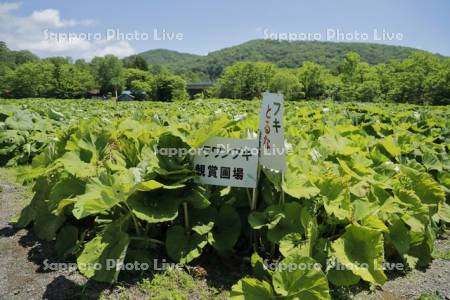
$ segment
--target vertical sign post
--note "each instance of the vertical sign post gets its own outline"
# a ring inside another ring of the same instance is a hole
[[[267,93],[264,93],[261,107],[259,127],[259,146],[260,152],[259,163],[263,166],[275,170],[283,172],[286,170],[283,121],[284,107],[284,100],[282,94]]]

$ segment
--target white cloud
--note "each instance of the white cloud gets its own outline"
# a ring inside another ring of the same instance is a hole
[[[135,53],[133,48],[131,46],[127,41],[117,41],[119,42],[111,43],[108,45],[104,46],[104,48],[100,48],[95,51],[95,56],[103,56],[109,54],[113,54],[119,57],[123,57],[131,55]]]
[[[17,3],[0,3],[0,14],[8,13],[9,12],[18,9],[20,7],[21,3],[19,3],[15,2]]]
[[[82,20],[64,19],[58,10],[49,8],[50,9],[38,10],[34,11],[28,16],[19,16],[14,12],[20,7],[20,3],[14,2],[0,3],[0,40],[6,42],[9,47],[13,49],[24,49],[32,51],[41,56],[50,56],[55,55],[89,59],[95,56],[99,56],[109,54],[113,54],[121,57],[130,55],[136,53],[129,42],[113,40],[108,41],[95,39],[84,39],[80,37],[70,38],[48,38],[48,32],[57,33],[65,33],[74,32],[74,27],[92,25],[94,22],[90,20]]]
[[[63,27],[69,27],[77,25],[76,21],[72,20],[61,20],[59,11],[54,9],[46,9],[44,10],[38,11],[34,11],[30,17],[29,18],[30,21],[38,25],[43,25],[43,26],[56,28]]]

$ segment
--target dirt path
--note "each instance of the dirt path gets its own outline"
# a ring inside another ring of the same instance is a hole
[[[410,272],[405,276],[402,277],[392,278],[378,290],[370,295],[368,292],[362,292],[354,298],[360,300],[372,299],[395,300],[402,300],[417,299],[421,294],[435,295],[437,299],[450,299],[450,259],[449,255],[450,247],[450,240],[448,234],[446,237],[436,240],[435,245],[435,251],[437,256],[427,268],[423,270],[416,269]],[[447,256],[444,260],[443,256]]]
[[[0,168],[0,300],[21,299],[97,299],[101,296],[108,298],[118,298],[118,289],[109,286],[88,281],[76,271],[44,271],[44,260],[49,263],[56,262],[52,243],[37,240],[29,230],[16,231],[9,223],[12,217],[19,212],[31,195],[26,189],[12,182],[6,170]],[[444,240],[438,240],[435,245],[439,253],[446,253],[447,259],[436,258],[426,270],[415,270],[403,277],[399,277],[391,280],[374,293],[363,292],[356,295],[354,299],[381,299],[385,300],[404,299],[414,299],[423,293],[439,295],[443,299],[450,299],[450,263],[448,256],[450,248],[450,241],[448,237]],[[146,297],[135,286],[127,287],[127,296],[132,299],[140,299]],[[123,290],[123,286],[118,288]]]
[[[49,263],[56,262],[51,243],[37,240],[30,231],[24,229],[17,231],[9,224],[10,219],[19,212],[31,195],[22,187],[13,183],[6,169],[0,169],[0,299],[77,299],[82,298],[97,299],[102,292],[107,286],[90,283],[82,276],[78,272],[46,271],[44,261],[48,259]]]

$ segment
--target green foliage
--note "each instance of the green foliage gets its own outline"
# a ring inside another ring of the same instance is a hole
[[[109,92],[116,92],[121,89],[124,83],[123,72],[123,65],[121,60],[116,57],[112,55],[107,55],[104,57],[95,57],[91,63],[92,71],[96,80],[99,85],[101,94],[106,94]]]
[[[307,61],[313,62],[335,71],[347,52],[356,52],[371,65],[386,63],[394,59],[405,59],[418,49],[411,48],[374,44],[357,43],[317,42],[301,41],[295,42],[268,40],[254,40],[239,45],[212,52],[205,56],[194,55],[168,50],[159,49],[147,51],[140,54],[149,64],[160,64],[164,65],[177,74],[186,74],[193,79],[197,78],[201,81],[216,80],[226,68],[238,62],[244,61],[272,63],[282,68],[296,68],[301,66]]]
[[[88,92],[94,89],[96,85],[94,78],[89,70],[78,65],[64,64],[59,67],[58,73],[56,77],[56,86],[53,94],[59,98],[82,98],[86,96]]]
[[[17,51],[10,50],[7,46],[5,42],[1,41],[0,42],[0,69],[3,67],[11,68],[13,69],[22,64],[38,60],[38,57],[30,52],[25,50]]]
[[[43,97],[82,98],[91,94],[112,95],[126,89],[131,91],[136,100],[146,100],[169,101],[187,99],[186,82],[215,81],[215,87],[201,93],[201,97],[213,95],[223,98],[246,99],[258,98],[265,91],[282,92],[287,100],[312,99],[329,99],[341,101],[388,102],[445,105],[450,103],[450,59],[409,48],[356,43],[288,42],[257,40],[201,56],[159,49],[128,57],[121,60],[112,55],[94,58],[89,64],[80,59],[73,63],[69,57],[52,57],[39,60],[27,51],[10,51],[3,42],[0,46],[0,96],[8,98]]]
[[[186,90],[186,81],[181,77],[176,75],[166,74],[160,74],[156,76],[155,80],[154,99],[158,99],[160,101],[164,101],[183,100],[188,98]]]
[[[285,69],[279,69],[271,79],[269,85],[269,90],[273,92],[281,92],[286,100],[294,100],[304,98],[305,94],[303,90],[304,90],[304,86],[299,80],[295,73],[291,70]]]
[[[276,67],[271,64],[258,62],[254,63],[250,62],[242,62],[225,69],[224,73],[219,80],[217,86],[217,96],[223,98],[243,99],[250,100],[260,96],[261,93],[269,89],[270,82],[275,73]]]
[[[276,299],[280,298],[293,299],[330,299],[328,283],[324,274],[320,269],[316,262],[311,258],[303,256],[298,253],[294,253],[281,261],[279,265],[272,275],[272,280],[271,284],[266,281],[248,277],[240,280],[237,284],[232,287],[231,299]]]
[[[372,102],[377,101],[381,93],[381,87],[374,68],[369,66],[368,64],[362,61],[360,56],[356,53],[352,52],[346,55],[343,61],[338,68],[342,83],[342,86],[337,96],[338,100],[345,101],[365,101]]]
[[[432,55],[418,52],[403,61],[394,61],[386,65],[371,66],[361,58],[358,53],[350,52],[343,59],[338,66],[334,75],[325,67],[315,63],[307,61],[299,69],[279,69],[270,64],[258,62],[240,62],[226,68],[214,87],[213,92],[218,96],[224,98],[231,98],[252,99],[259,96],[262,91],[269,90],[275,92],[282,92],[287,100],[310,99],[330,99],[342,101],[383,102],[411,102],[421,104],[448,104],[449,95],[449,62]]]
[[[304,98],[313,99],[317,99],[325,96],[331,96],[327,94],[328,88],[330,84],[329,82],[331,75],[328,70],[324,67],[314,63],[310,62],[305,62],[302,67],[297,70],[297,75],[299,81],[303,87]]]
[[[168,156],[154,150],[167,148],[186,149],[197,148],[211,136],[239,137],[247,135],[248,130],[257,127],[257,117],[235,119],[243,114],[256,115],[259,109],[258,101],[212,100],[179,101],[174,103],[119,103],[36,99],[32,100],[3,100],[0,111],[0,160],[6,164],[28,164],[23,170],[24,180],[34,183],[34,197],[16,222],[19,227],[30,226],[41,239],[54,240],[59,256],[74,256],[87,277],[106,282],[115,281],[120,274],[116,269],[96,270],[88,267],[94,263],[105,264],[108,257],[118,261],[149,260],[156,256],[190,265],[213,251],[221,255],[232,254],[251,257],[254,273],[235,284],[231,296],[237,299],[271,299],[279,297],[309,299],[330,299],[329,290],[341,286],[350,286],[363,282],[376,286],[384,284],[389,271],[382,268],[384,262],[401,261],[407,269],[426,266],[432,259],[436,232],[450,220],[448,210],[449,176],[448,142],[449,108],[382,103],[286,102],[286,141],[293,146],[287,157],[288,169],[284,175],[262,169],[255,207],[250,207],[248,193],[245,189],[204,186],[195,183],[191,155]],[[291,269],[264,269],[266,261],[293,265],[304,264],[315,267]],[[24,149],[34,149],[24,156]],[[348,72],[349,81],[354,73]]]
[[[163,300],[170,299],[186,299],[189,297],[202,300],[215,299],[227,299],[225,293],[220,294],[217,290],[206,285],[205,281],[200,279],[195,279],[184,271],[176,268],[170,268],[159,274],[155,274],[152,279],[143,279],[138,285],[141,290],[148,294],[151,299]]]
[[[126,68],[137,69],[145,71],[148,71],[149,68],[147,63],[145,59],[141,56],[136,55],[132,55],[123,59],[123,66]]]
[[[448,98],[450,98],[448,81],[449,79],[449,66],[448,59],[444,61],[430,54],[422,53],[415,53],[408,58],[402,61],[396,61],[389,65],[386,71],[388,79],[388,87],[387,98],[395,102],[399,102],[403,103],[407,102],[421,104],[449,104]]]
[[[147,100],[139,98],[146,98],[144,97],[139,97],[139,95],[143,95],[144,93],[147,95],[153,95],[155,88],[155,81],[153,77],[147,70],[133,69],[129,68],[124,70],[125,90],[131,90],[134,94],[138,96],[138,100]]]
[[[52,63],[40,61],[38,62],[28,62],[17,67],[14,71],[7,73],[5,79],[4,77],[6,91],[4,92],[7,96],[15,98],[36,97],[47,97],[51,95],[55,88],[56,83],[54,77],[55,67]]]

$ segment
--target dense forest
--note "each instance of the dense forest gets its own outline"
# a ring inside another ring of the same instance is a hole
[[[215,80],[220,76],[225,68],[239,61],[266,62],[273,63],[279,67],[288,68],[300,67],[304,62],[310,61],[324,66],[336,72],[340,62],[348,52],[357,52],[363,60],[372,65],[389,62],[394,59],[403,59],[420,50],[406,47],[366,43],[347,43],[308,41],[298,41],[294,42],[270,40],[254,40],[239,45],[212,52],[205,56],[195,55],[162,49],[151,50],[138,54],[150,64],[164,64],[178,74],[182,74],[197,80]]]
[[[450,103],[450,59],[423,51],[415,51],[409,48],[379,45],[340,43],[254,41],[242,45],[221,50],[202,57],[163,50],[157,50],[121,59],[111,55],[96,57],[89,62],[80,59],[75,61],[66,57],[53,57],[40,59],[28,51],[10,51],[5,43],[0,43],[0,97],[7,98],[45,97],[62,98],[81,98],[102,95],[114,96],[124,90],[130,90],[138,100],[149,100],[168,101],[188,98],[186,88],[187,82],[194,82],[203,79],[205,73],[216,82],[212,88],[196,97],[212,97],[242,99],[254,99],[267,90],[283,93],[288,100],[314,99],[331,99],[337,101],[391,102],[441,105]]]

